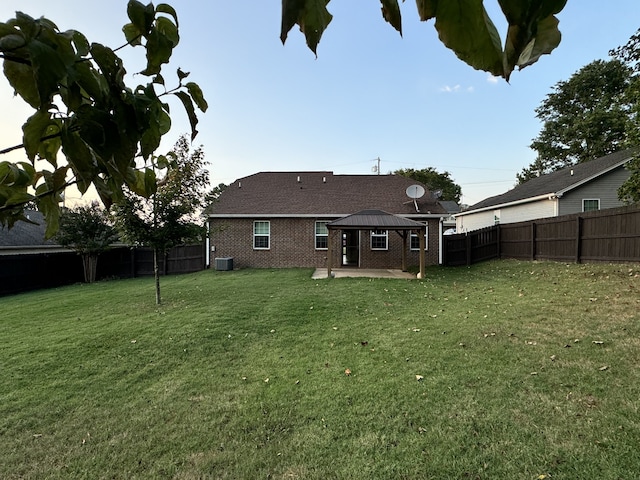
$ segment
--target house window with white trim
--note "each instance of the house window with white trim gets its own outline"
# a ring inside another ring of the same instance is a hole
[[[315,221],[315,250],[328,250],[328,232],[327,225],[328,221]]]
[[[388,250],[388,230],[371,230],[371,250]]]
[[[270,248],[270,221],[254,221],[253,232],[253,248],[257,250],[266,250]]]
[[[420,248],[419,243],[419,238],[418,234],[413,231],[411,231],[410,236],[410,250],[415,251],[419,251]],[[425,225],[425,232],[424,230],[425,238],[425,250],[428,250],[428,225]]]
[[[583,212],[594,211],[600,210],[600,199],[583,199],[582,202],[582,210]]]

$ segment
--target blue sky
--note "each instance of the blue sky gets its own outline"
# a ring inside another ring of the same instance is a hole
[[[200,117],[199,134],[194,143],[203,145],[210,167],[213,186],[261,171],[328,170],[338,174],[370,174],[380,157],[382,174],[398,169],[431,167],[448,172],[463,189],[463,202],[471,205],[489,196],[503,193],[514,186],[516,174],[536,158],[529,145],[541,128],[534,111],[557,82],[562,81],[593,60],[608,58],[608,50],[623,44],[640,26],[640,3],[636,0],[570,0],[558,16],[563,37],[560,47],[534,65],[512,75],[510,84],[468,67],[439,42],[432,22],[419,22],[414,1],[401,4],[404,25],[403,38],[381,18],[379,1],[332,0],[328,6],[334,17],[319,46],[317,59],[306,46],[302,34],[294,27],[285,46],[279,40],[281,4],[280,0],[167,0],[179,13],[181,40],[165,77],[170,86],[173,71],[179,66],[203,89],[210,110]],[[126,0],[22,0],[0,4],[0,19],[7,20],[18,9],[34,17],[46,16],[64,30],[75,27],[91,40],[115,47],[123,43],[121,28],[126,22]],[[12,92],[4,77],[0,80],[0,148],[21,143],[21,125],[31,112]],[[172,106],[173,127],[158,154],[169,150],[179,135],[189,130],[186,117],[178,103]],[[135,50],[122,55],[130,72],[142,69],[142,58]],[[505,30],[496,0],[484,2],[503,37]],[[19,153],[10,158],[22,159]]]

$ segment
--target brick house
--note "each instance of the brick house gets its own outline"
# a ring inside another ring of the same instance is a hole
[[[381,211],[387,218],[398,217],[424,224],[425,242],[425,261],[427,265],[439,264],[441,259],[440,239],[442,234],[442,220],[448,216],[446,211],[423,185],[409,178],[395,175],[335,175],[331,172],[263,172],[235,180],[207,210],[211,258],[233,258],[234,268],[305,267],[321,268],[327,266],[329,253],[333,267],[388,268],[401,268],[404,249],[407,266],[419,265],[419,231],[409,230],[407,223],[402,227],[377,228],[371,225],[361,229],[349,228],[327,228],[327,224],[366,210]],[[424,191],[423,195],[415,199],[409,198],[410,186],[420,185],[418,195]]]

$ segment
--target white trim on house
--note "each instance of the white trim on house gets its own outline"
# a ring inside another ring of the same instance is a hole
[[[554,193],[547,193],[535,197],[531,197],[515,201],[499,204],[489,206],[458,213],[453,215],[454,218],[467,215],[494,210],[501,210],[499,209],[523,204],[528,203],[536,202],[542,200],[554,200],[559,197]]]
[[[355,212],[348,212],[350,213],[322,214],[270,214],[266,213],[254,214],[208,214],[206,218],[213,219],[225,219],[234,218],[238,219],[247,218],[251,219],[270,218],[332,218],[339,219],[351,215]],[[401,217],[411,219],[415,218],[422,219],[440,219],[449,216],[448,214],[410,214],[406,215],[400,214],[393,214]]]

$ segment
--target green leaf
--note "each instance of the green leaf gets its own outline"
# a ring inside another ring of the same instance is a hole
[[[192,82],[188,82],[185,86],[196,105],[202,112],[206,112],[208,108],[208,104],[205,99],[202,91],[200,87],[196,83]]]
[[[438,0],[416,0],[419,16],[421,21],[426,21],[436,16],[437,6]]]
[[[181,81],[189,76],[191,74],[188,72],[183,72],[180,67],[177,70],[177,75],[180,81]]]
[[[131,21],[143,36],[147,35],[151,29],[155,18],[155,10],[151,3],[146,6],[136,0],[130,0],[127,5],[127,15]]]
[[[486,71],[498,76],[504,76],[505,72],[500,38],[496,28],[484,8],[482,0],[449,0],[437,2],[437,7],[435,28],[438,32],[440,40],[458,56],[463,61],[474,68]]]
[[[34,162],[41,145],[41,140],[45,135],[46,128],[52,123],[49,113],[39,110],[29,118],[22,128],[23,132],[23,142],[28,159]],[[54,161],[52,166],[56,166]]]
[[[541,55],[550,53],[560,42],[561,36],[557,27],[559,22],[553,15],[559,12],[566,5],[566,0],[498,0],[509,25],[505,45],[505,79],[509,77],[515,66],[525,67],[537,61]]]
[[[179,26],[177,13],[176,12],[174,8],[170,5],[169,4],[161,3],[156,6],[156,12],[159,13],[164,13],[172,16],[174,20],[176,26]]]
[[[156,28],[153,28],[148,36],[146,48],[147,67],[140,73],[144,75],[155,75],[160,72],[162,64],[169,62],[175,43]]]
[[[187,113],[190,122],[191,128],[191,140],[194,140],[198,132],[196,128],[198,121],[193,104],[191,97],[185,92],[179,91],[174,93],[182,102]]]
[[[0,51],[5,52],[10,52],[17,49],[25,46],[25,40],[23,36],[17,33],[11,33],[13,34],[6,35],[0,38]]]
[[[125,36],[126,42],[133,46],[138,46],[142,44],[141,40],[142,38],[142,33],[138,27],[134,23],[130,23],[123,26],[122,30]]]
[[[39,95],[41,108],[46,107],[54,95],[59,90],[58,83],[65,77],[67,72],[65,64],[61,57],[60,53],[44,43],[37,40],[32,40],[27,45],[32,65],[37,66],[34,70],[35,78]]]
[[[6,59],[3,63],[3,68],[4,74],[17,95],[21,96],[30,106],[36,109],[40,108],[40,97],[37,84],[34,75],[34,71],[31,66]]]
[[[63,128],[61,138],[63,151],[72,170],[75,175],[78,189],[84,194],[88,189],[91,184],[96,178],[98,171],[95,155],[89,147],[84,143],[76,132],[71,132],[69,128]]]
[[[382,8],[382,13],[385,20],[390,24],[402,35],[402,23],[400,7],[399,8],[398,0],[381,0]]]
[[[282,14],[281,33],[280,37],[283,45],[286,41],[288,33],[299,20],[305,8],[305,0],[282,0]]]
[[[179,35],[178,31],[177,26],[166,17],[159,17],[156,21],[156,27],[160,33],[161,33],[172,43],[174,47],[179,43]]]
[[[76,52],[79,57],[85,57],[89,54],[90,50],[90,45],[87,39],[81,32],[72,29],[71,34],[73,43],[75,47]]]
[[[286,41],[287,35],[293,26],[297,23],[305,36],[308,47],[317,55],[317,46],[323,33],[333,18],[326,7],[330,0],[283,0],[283,11],[281,33],[281,39],[283,43]]]

